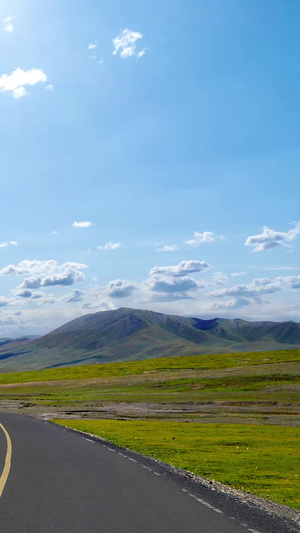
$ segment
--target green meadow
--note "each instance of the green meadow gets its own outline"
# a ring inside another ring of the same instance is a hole
[[[300,350],[291,350],[264,352],[238,353],[192,356],[159,358],[129,362],[91,365],[77,366],[21,372],[17,372],[0,374],[0,384],[20,383],[42,381],[70,380],[108,377],[126,375],[135,375],[142,374],[146,372],[164,372],[184,370],[208,370],[228,369],[237,367],[256,366],[278,364],[287,364],[300,361]]]
[[[296,440],[299,436],[299,402],[300,350],[284,350],[280,351],[208,355],[154,359],[133,362],[59,368],[0,375],[0,410],[59,420],[62,424],[102,436],[108,440],[162,460],[197,474],[296,508],[300,506],[296,494],[300,482],[296,468],[297,451]]]
[[[300,428],[290,427],[219,424],[204,424],[149,421],[82,420],[54,420],[56,423],[99,436],[116,444],[152,457],[207,478],[215,480],[240,490],[248,491],[264,498],[271,499],[275,502],[300,509],[299,477],[299,450]]]

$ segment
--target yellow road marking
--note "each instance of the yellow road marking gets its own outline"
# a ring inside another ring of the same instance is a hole
[[[7,481],[10,470],[11,464],[12,449],[12,445],[10,437],[8,433],[2,424],[0,422],[0,426],[4,433],[6,437],[7,443],[7,451],[6,455],[4,468],[2,474],[0,478],[0,498],[1,496]]]

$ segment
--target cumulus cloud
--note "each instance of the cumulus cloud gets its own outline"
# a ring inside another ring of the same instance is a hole
[[[30,299],[38,299],[44,297],[44,293],[37,291],[33,292],[32,290],[28,289],[25,289],[15,292],[15,295],[29,300]]]
[[[156,251],[159,252],[173,252],[179,249],[178,246],[174,245],[166,245],[162,247],[157,249]]]
[[[295,227],[290,230],[286,232],[279,232],[265,226],[261,234],[256,235],[248,237],[245,242],[245,246],[249,246],[253,247],[255,252],[265,251],[277,247],[291,248],[290,242],[297,238],[300,233],[300,221],[295,226]]]
[[[92,226],[93,225],[91,221],[84,221],[80,222],[74,221],[76,222],[73,222],[72,226],[78,228],[87,228]]]
[[[199,289],[203,287],[203,284],[194,280],[193,278],[187,276],[181,277],[167,277],[162,276],[158,277],[154,277],[147,282],[151,290],[155,292],[166,293],[186,293],[190,291],[194,291]]]
[[[67,262],[60,264],[53,260],[23,260],[17,265],[10,264],[0,270],[0,276],[17,276],[31,274],[46,274],[54,272],[64,272],[67,270],[82,270],[88,268],[86,264],[75,262]]]
[[[45,90],[50,91],[52,92],[54,89],[54,85],[52,84],[50,84],[46,86],[45,89]]]
[[[188,261],[183,261],[177,265],[171,266],[157,266],[153,267],[150,271],[150,276],[162,275],[173,276],[177,277],[184,276],[188,274],[201,272],[212,266],[204,261],[186,260]]]
[[[67,270],[62,273],[54,273],[44,276],[45,277],[34,276],[30,278],[26,278],[23,282],[17,289],[36,289],[40,287],[63,286],[69,286],[84,279],[84,274],[80,271]]]
[[[32,86],[37,84],[41,82],[43,83],[47,81],[47,77],[43,70],[39,69],[33,68],[29,70],[25,71],[20,68],[16,68],[10,75],[6,74],[2,74],[0,77],[0,89],[3,91],[11,91],[14,98],[18,98],[22,97],[27,93],[26,86]]]
[[[102,246],[98,246],[97,249],[100,250],[113,250],[118,249],[121,245],[121,243],[119,242],[115,243],[109,242]]]
[[[137,52],[136,42],[141,39],[142,39],[143,35],[141,33],[132,31],[126,28],[120,35],[113,39],[113,44],[115,48],[113,54],[113,55],[117,55],[120,51],[120,56],[123,58],[127,58],[136,55],[141,58],[146,52],[146,48],[139,52]]]
[[[73,303],[80,302],[82,301],[85,293],[84,292],[77,289],[74,289],[72,292],[66,295],[62,298],[62,301],[69,303]]]
[[[88,266],[84,264],[75,262],[67,262],[60,264],[53,260],[46,260],[42,261],[36,260],[23,260],[17,265],[8,265],[0,270],[0,276],[24,276],[28,275],[18,287],[12,291],[17,296],[34,299],[41,298],[43,294],[32,293],[31,291],[42,288],[58,286],[69,286],[81,281],[85,278],[82,271]]]
[[[63,273],[59,274],[60,273],[54,273],[43,278],[41,282],[41,286],[45,287],[52,286],[58,286],[60,285],[65,286],[69,286],[74,284],[75,283],[84,279],[84,274],[80,271],[71,271]]]
[[[97,44],[93,43],[90,43],[88,46],[88,50],[92,50],[96,48],[97,48]]]
[[[230,288],[219,289],[208,294],[208,298],[225,299],[230,298],[224,302],[217,301],[213,306],[214,309],[238,308],[249,304],[253,302],[258,303],[262,303],[262,295],[271,294],[284,290],[300,290],[300,275],[298,276],[293,276],[277,277],[273,279],[267,278],[260,278],[254,279],[251,283],[242,285],[240,284]]]
[[[214,242],[219,239],[224,239],[224,236],[220,235],[220,236],[216,235],[212,232],[206,231],[202,233],[195,231],[194,234],[194,238],[189,240],[185,241],[186,244],[193,245],[199,245],[203,243],[207,243]]]
[[[239,298],[239,297],[243,297],[258,298],[262,294],[267,294],[273,293],[281,289],[280,285],[276,280],[272,280],[268,278],[259,278],[254,280],[249,284],[242,285],[237,285],[233,287],[221,289],[214,291],[209,294],[210,297],[217,297],[221,298],[231,296]]]
[[[206,287],[206,283],[195,281],[189,274],[201,272],[207,268],[211,267],[204,261],[191,261],[183,261],[177,265],[172,266],[160,267],[156,266],[150,270],[150,277],[144,284],[146,288],[156,295],[154,298],[155,300],[162,299],[166,301],[192,298],[192,293],[202,288]]]
[[[231,277],[236,278],[234,277],[239,277],[246,276],[247,274],[247,272],[242,271],[240,272],[235,272],[231,273]]]
[[[109,283],[106,288],[105,292],[108,297],[117,298],[121,298],[131,296],[131,294],[138,288],[134,284],[125,280],[116,280],[109,282]]]
[[[32,289],[36,289],[40,287],[42,282],[42,278],[38,276],[34,276],[30,278],[26,278],[22,284],[18,287],[18,289],[23,290]]]

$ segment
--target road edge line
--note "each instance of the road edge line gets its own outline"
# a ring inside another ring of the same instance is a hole
[[[4,489],[8,478],[11,466],[12,449],[12,445],[10,437],[7,431],[4,426],[0,423],[0,426],[4,433],[6,438],[7,444],[7,449],[4,467],[3,471],[0,478],[0,499],[1,497]]]

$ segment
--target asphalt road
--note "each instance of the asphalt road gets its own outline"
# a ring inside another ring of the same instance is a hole
[[[4,431],[9,435],[12,444],[11,465],[0,499],[0,533],[95,533],[245,533],[258,531],[249,526],[243,525],[216,507],[211,506],[191,492],[155,469],[144,465],[121,451],[64,430],[49,423],[19,415],[0,414],[0,494],[3,483],[3,471],[8,468],[7,436]]]

